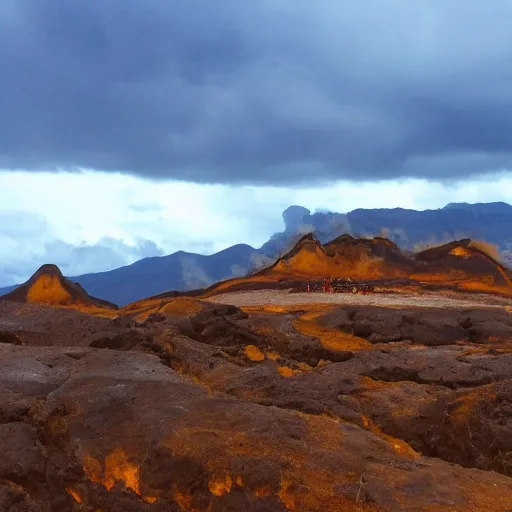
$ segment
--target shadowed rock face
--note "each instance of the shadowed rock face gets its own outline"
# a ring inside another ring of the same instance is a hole
[[[117,319],[98,318],[73,310],[9,302],[0,304],[0,324],[5,334],[0,353],[0,510],[25,511],[281,511],[459,511],[475,510],[502,511],[512,508],[512,425],[509,420],[512,400],[511,351],[512,315],[503,309],[398,309],[305,305],[298,307],[263,306],[242,309],[185,298],[144,302],[119,310]],[[473,328],[476,340],[468,339],[467,332]]]
[[[25,303],[45,304],[56,306],[95,307],[113,309],[117,309],[117,306],[106,301],[89,296],[82,286],[67,279],[63,276],[60,270],[56,265],[47,264],[40,267],[28,281],[0,298],[0,300],[4,300]]]

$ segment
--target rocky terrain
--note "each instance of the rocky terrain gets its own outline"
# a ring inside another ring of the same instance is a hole
[[[147,299],[120,309],[72,307],[8,300],[0,301],[0,508],[10,512],[105,511],[432,511],[505,511],[512,510],[512,300],[502,297],[432,293],[376,294],[373,306],[363,302],[373,296],[338,295],[343,301],[336,303],[330,294],[289,294],[277,291],[223,294],[206,299],[187,297]],[[415,297],[411,300],[400,304],[400,297]],[[274,293],[272,302],[261,293]]]

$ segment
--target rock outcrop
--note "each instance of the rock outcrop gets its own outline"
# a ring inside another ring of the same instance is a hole
[[[117,306],[104,300],[89,296],[82,286],[65,278],[60,270],[56,265],[47,264],[40,267],[27,282],[21,285],[0,298],[0,300],[4,300],[24,303],[43,304],[55,306],[94,307],[112,309],[116,309]]]
[[[388,308],[323,305],[238,307],[182,297],[143,301],[119,310],[116,319],[102,318],[74,310],[8,301],[0,303],[0,451],[0,510],[37,512],[114,510],[135,511],[320,511],[504,511],[512,508],[512,425],[510,421],[512,315],[504,308]]]
[[[233,279],[220,283],[198,293],[207,296],[228,291],[263,288],[292,288],[305,281],[318,280],[328,277],[349,277],[358,281],[373,281],[382,287],[403,285],[439,289],[455,289],[472,291],[498,293],[512,297],[512,272],[496,260],[491,253],[485,250],[485,245],[468,239],[452,242],[414,254],[404,252],[393,242],[383,237],[365,238],[355,238],[349,235],[343,235],[324,245],[311,233],[302,237],[288,253],[278,259],[272,264],[245,278]]]

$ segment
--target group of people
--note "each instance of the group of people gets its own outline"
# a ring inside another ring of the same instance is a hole
[[[337,291],[342,291],[338,287],[350,286],[354,283],[353,279],[349,278],[339,278],[327,277],[322,280],[321,284],[321,288],[324,293],[331,293]],[[318,286],[313,285],[309,282],[307,285],[307,292],[312,292],[318,290]],[[345,291],[349,291],[348,289]]]

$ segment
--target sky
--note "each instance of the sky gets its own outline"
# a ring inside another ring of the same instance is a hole
[[[57,263],[68,275],[107,270],[148,257],[184,250],[209,254],[241,241],[257,247],[283,228],[281,213],[290,204],[339,212],[372,207],[439,208],[450,202],[512,201],[512,37],[509,29],[512,1],[446,0],[368,0],[340,2],[333,0],[260,0],[256,2],[193,0],[144,1],[1,0],[0,17],[0,286],[22,282],[43,263]]]

